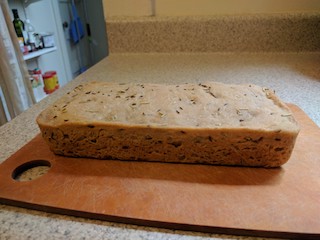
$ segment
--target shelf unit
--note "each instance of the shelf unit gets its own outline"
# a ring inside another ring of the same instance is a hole
[[[27,54],[23,56],[24,60],[26,61],[40,56],[46,54],[57,50],[57,47],[52,47],[50,48],[46,48],[33,52]]]
[[[28,68],[32,66],[33,66],[34,62],[36,63],[36,66],[39,66],[38,60],[38,56],[39,57],[43,55],[57,50],[57,48],[55,45],[54,47],[46,48],[29,53],[23,56],[24,60],[29,63],[27,63]],[[43,88],[42,86],[34,89],[33,90],[33,94],[37,102],[41,101],[43,99],[48,96],[48,95],[44,93]],[[27,61],[30,60],[29,62]],[[43,86],[43,83],[42,84]]]

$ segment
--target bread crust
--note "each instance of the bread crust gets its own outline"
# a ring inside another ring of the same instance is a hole
[[[212,82],[201,84],[185,84],[177,85],[141,84],[91,83],[77,87],[41,113],[37,119],[43,137],[53,152],[65,156],[111,159],[210,164],[264,167],[278,167],[288,161],[292,152],[299,131],[299,127],[287,106],[276,96],[272,90],[253,85],[229,85]]]

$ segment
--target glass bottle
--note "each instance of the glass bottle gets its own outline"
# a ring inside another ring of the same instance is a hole
[[[36,50],[35,43],[36,39],[35,41],[35,29],[33,25],[31,24],[29,19],[26,19],[25,24],[25,29],[27,33],[28,37],[28,42],[27,44],[31,47],[31,51],[35,51]]]
[[[12,9],[12,10],[14,17],[13,23],[15,31],[18,37],[19,38],[23,38],[24,40],[25,45],[26,43],[26,38],[25,40],[23,32],[24,30],[24,25],[23,21],[19,18],[18,10],[16,9]]]

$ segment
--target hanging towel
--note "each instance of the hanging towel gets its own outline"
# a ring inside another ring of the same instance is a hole
[[[78,15],[74,1],[72,1],[71,4],[72,16],[72,20],[71,20],[69,32],[70,32],[70,37],[75,44],[79,42],[80,39],[84,37],[84,31],[82,23],[80,18]]]

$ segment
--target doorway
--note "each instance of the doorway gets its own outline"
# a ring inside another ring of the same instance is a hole
[[[59,0],[59,8],[61,24],[63,31],[63,40],[66,46],[67,54],[69,61],[73,78],[80,74],[107,56],[108,54],[107,36],[103,8],[102,0],[95,0],[91,1],[83,0]]]

